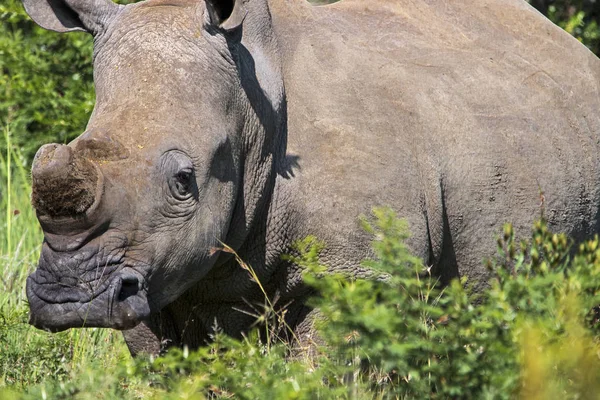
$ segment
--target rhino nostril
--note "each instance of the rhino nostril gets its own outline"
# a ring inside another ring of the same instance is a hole
[[[120,291],[118,295],[118,300],[123,301],[129,297],[134,296],[138,293],[139,289],[139,282],[138,278],[132,275],[126,275],[121,278],[121,287]]]

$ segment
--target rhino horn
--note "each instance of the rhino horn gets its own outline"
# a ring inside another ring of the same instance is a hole
[[[95,202],[99,195],[102,183],[101,172],[92,162],[73,151],[69,146],[57,144],[48,144],[39,149],[35,157],[32,169],[32,203],[39,214],[46,215],[50,217],[74,217],[86,213]]]

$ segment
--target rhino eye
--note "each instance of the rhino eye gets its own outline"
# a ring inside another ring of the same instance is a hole
[[[180,200],[185,200],[189,198],[192,194],[193,176],[193,169],[185,169],[181,170],[174,176],[172,184],[172,189],[174,197]]]

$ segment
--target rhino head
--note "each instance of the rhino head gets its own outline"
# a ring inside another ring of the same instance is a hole
[[[107,0],[23,0],[28,14],[42,27],[60,32],[82,30],[94,35],[94,79],[97,102],[85,132],[68,145],[50,144],[41,147],[34,160],[32,200],[45,236],[38,267],[27,279],[27,295],[30,306],[30,322],[37,327],[53,331],[85,326],[129,329],[171,302],[231,256],[213,250],[224,242],[237,250],[253,233],[253,226],[264,217],[280,157],[285,154],[285,98],[275,42],[270,34],[270,15],[265,1],[219,0],[155,0],[123,6]]]

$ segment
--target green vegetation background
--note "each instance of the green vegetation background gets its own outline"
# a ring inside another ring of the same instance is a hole
[[[585,244],[574,259],[569,256],[569,239],[549,232],[542,222],[537,224],[528,243],[518,243],[508,225],[499,240],[499,258],[489,265],[496,272],[489,291],[475,303],[463,285],[455,284],[440,293],[422,263],[409,255],[404,247],[405,227],[385,210],[378,210],[373,223],[365,227],[374,231],[379,239],[373,246],[380,259],[370,265],[391,278],[383,282],[350,281],[342,277],[324,277],[319,274],[318,255],[319,243],[313,240],[300,245],[301,262],[311,271],[306,280],[325,295],[318,302],[329,323],[319,329],[328,346],[316,358],[287,360],[283,356],[291,350],[276,340],[265,344],[252,335],[240,343],[218,335],[215,344],[198,352],[173,351],[165,358],[131,360],[119,332],[101,329],[72,330],[58,334],[47,334],[28,326],[24,278],[35,268],[42,237],[30,203],[29,163],[38,146],[47,142],[67,142],[82,132],[94,104],[91,64],[92,38],[82,33],[60,35],[37,28],[26,16],[19,0],[0,1],[0,263],[0,398],[200,398],[514,398],[596,398],[600,390],[600,367],[596,305],[600,291],[600,253],[598,239]],[[595,52],[600,55],[600,8],[597,0],[531,0],[532,4]],[[279,317],[265,306],[263,320],[276,325]]]

